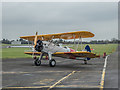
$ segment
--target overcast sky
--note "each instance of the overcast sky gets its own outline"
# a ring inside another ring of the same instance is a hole
[[[55,2],[57,3],[49,2],[51,3],[47,2],[43,3],[44,2],[36,2],[22,3],[15,2],[17,3],[10,2],[12,3],[5,2],[7,3],[2,3],[2,28],[2,37],[4,38],[11,39],[9,40],[19,38],[20,36],[33,35],[34,35],[37,30],[39,35],[40,34],[59,33],[63,32],[80,31],[86,30],[84,31],[89,31],[95,34],[95,36],[94,38],[84,39],[85,40],[100,40],[105,39],[103,40],[114,38],[118,38],[118,3],[112,2],[111,3],[105,2],[102,3],[98,2],[89,2],[91,3],[85,2],[62,2]]]

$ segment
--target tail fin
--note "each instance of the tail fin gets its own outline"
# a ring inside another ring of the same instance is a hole
[[[91,52],[91,50],[89,46],[90,45],[86,45],[85,50],[89,52]]]
[[[86,45],[85,49],[87,52],[91,52],[91,50],[89,45]],[[87,60],[90,60],[92,58],[87,58]]]

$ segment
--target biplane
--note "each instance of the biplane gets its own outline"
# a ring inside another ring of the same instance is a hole
[[[69,58],[67,59],[83,60],[85,65],[86,64],[88,63],[86,62],[92,58],[97,58],[101,56],[94,54],[96,53],[92,53],[90,48],[88,44],[83,50],[82,45],[82,38],[87,38],[94,37],[94,34],[90,32],[86,31],[75,31],[77,32],[72,32],[62,33],[52,34],[38,35],[37,31],[36,34],[37,35],[31,36],[21,36],[20,38],[30,41],[33,41],[34,43],[34,45],[29,47],[33,49],[32,50],[31,52],[23,52],[26,54],[34,56],[35,62],[34,60],[34,64],[37,66],[40,66],[41,65],[41,61],[43,58],[44,55],[48,61],[49,59],[49,64],[52,68],[53,67],[56,65],[56,62],[54,58],[53,57],[53,56],[56,57]],[[64,47],[59,44],[57,44],[53,43],[54,38],[55,39],[62,39],[66,40],[73,39],[74,41],[75,50],[70,48],[67,46]],[[81,43],[81,51],[78,51],[79,43]],[[77,46],[76,44],[75,46],[76,42],[75,44],[76,39],[79,39]],[[35,57],[38,56],[40,57]],[[25,47],[27,47],[26,45]]]

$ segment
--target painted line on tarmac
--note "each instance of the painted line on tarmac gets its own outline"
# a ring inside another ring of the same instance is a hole
[[[72,72],[70,71],[41,71],[29,72],[19,72],[21,71],[13,72],[12,71],[10,72],[4,71],[0,73],[5,74],[23,74],[32,73],[30,74],[35,73],[49,73],[53,72],[54,73],[59,72],[57,73],[62,72]],[[83,71],[86,72],[103,72],[101,71]],[[78,71],[76,72],[80,72],[82,71]]]
[[[16,72],[9,72],[3,71],[2,74],[20,74],[33,73],[47,73],[56,72],[54,73],[59,72],[72,72],[70,71],[41,71],[29,72],[18,72],[20,71]]]
[[[76,72],[77,71],[72,71],[72,72],[58,81],[48,88],[47,90],[49,90],[54,87],[62,81],[70,76]]]
[[[103,69],[102,74],[100,85],[100,90],[103,90],[104,86],[104,82],[106,69],[107,63],[107,59],[109,55],[107,56],[106,56]]]
[[[58,85],[55,87],[62,88],[60,87],[65,88],[75,88],[73,87],[78,88],[83,88],[81,87],[88,88],[99,88],[99,86],[95,86],[81,85],[65,85],[67,86],[63,85]],[[28,86],[26,87],[6,87],[2,88],[3,90],[6,89],[12,89],[10,90],[15,89],[33,89],[31,88],[36,89],[34,88],[38,89],[43,88],[47,88],[51,86]]]
[[[6,89],[25,89],[38,88],[47,88],[51,86],[29,86],[27,87],[8,87],[2,88],[3,90]]]
[[[95,86],[83,85],[57,85],[56,87],[69,88],[99,88],[101,86]]]
[[[27,88],[25,89],[29,88],[27,89],[32,88],[49,88],[46,90],[49,90],[54,87],[63,80],[67,78],[76,72],[77,71],[72,71],[71,73],[61,79],[51,86],[34,86],[22,87],[7,87],[3,88],[3,90],[6,89],[24,89]],[[61,87],[61,85],[56,86],[59,87]]]

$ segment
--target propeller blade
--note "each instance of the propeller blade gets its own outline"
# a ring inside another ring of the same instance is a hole
[[[34,45],[32,57],[34,57],[35,47],[37,43],[37,36],[38,32],[37,31],[35,37],[34,41]]]
[[[34,49],[37,43],[37,36],[38,32],[37,31],[35,36],[34,43]]]

